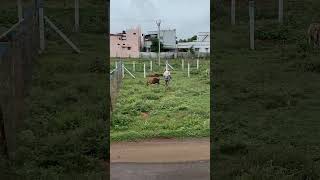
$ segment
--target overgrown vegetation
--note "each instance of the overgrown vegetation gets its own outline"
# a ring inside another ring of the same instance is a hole
[[[215,179],[293,179],[300,180],[304,179],[315,180],[320,178],[319,143],[320,134],[318,130],[320,126],[319,118],[320,96],[319,51],[311,48],[308,44],[306,35],[308,27],[318,16],[319,1],[309,0],[299,4],[303,6],[286,3],[285,21],[283,25],[277,24],[277,4],[266,1],[256,1],[256,51],[249,50],[248,13],[247,1],[237,5],[237,25],[231,26],[228,11],[229,4],[220,3],[220,14],[215,15],[212,25],[214,37],[214,54],[212,62],[213,81],[212,90],[214,99],[212,115],[212,137],[213,141],[211,150],[212,156],[211,170]]]
[[[160,81],[160,85],[146,85],[146,80],[143,76],[143,63],[144,61],[149,69],[149,60],[136,60],[136,72],[134,73],[136,80],[127,74],[123,82],[117,102],[115,110],[112,114],[111,133],[111,141],[125,141],[138,140],[150,138],[174,138],[197,137],[208,137],[210,129],[209,122],[209,116],[210,96],[209,85],[210,83],[209,76],[205,73],[209,66],[209,60],[200,60],[200,67],[198,71],[196,68],[196,63],[194,60],[191,65],[192,70],[190,74],[190,78],[187,77],[186,62],[184,71],[181,70],[181,60],[170,60],[170,64],[176,69],[171,72],[172,78],[169,89],[165,89],[163,77]],[[163,74],[164,64],[159,68],[158,64],[153,63],[154,73]],[[127,68],[132,71],[132,61],[130,60],[125,62]]]
[[[107,173],[105,167],[109,152],[108,151],[107,113],[106,102],[107,97],[105,73],[107,68],[106,61],[106,52],[107,44],[104,36],[105,16],[105,5],[103,0],[98,6],[96,1],[81,1],[82,7],[86,4],[92,4],[87,8],[80,8],[81,32],[77,34],[72,33],[73,15],[73,9],[63,9],[62,2],[46,3],[45,12],[81,49],[81,54],[74,53],[70,47],[50,29],[46,29],[47,41],[47,50],[34,61],[33,68],[33,79],[31,91],[26,100],[25,126],[18,137],[17,160],[13,162],[6,161],[3,156],[0,161],[0,179],[8,179],[13,177],[23,179],[67,179],[83,177],[99,178]],[[1,14],[7,15],[1,22],[10,25],[16,17],[15,5],[13,4],[12,9],[1,10]]]
[[[158,54],[159,50],[159,39],[157,38],[152,38],[152,43],[150,49],[151,47],[151,52],[157,52]],[[164,43],[160,42],[160,50],[162,53],[163,49],[163,44]]]

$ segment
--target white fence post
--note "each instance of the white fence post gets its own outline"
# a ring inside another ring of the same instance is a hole
[[[122,63],[122,78],[124,78],[124,63]]]
[[[168,60],[166,60],[166,70],[168,70]]]
[[[78,32],[79,30],[79,0],[75,0],[75,32]]]
[[[235,25],[235,0],[231,0],[231,24],[234,25]]]
[[[182,59],[182,70],[184,70],[184,59]]]
[[[254,25],[255,27],[254,17],[255,19],[254,14],[254,2],[255,1],[251,0],[249,2],[249,11],[250,23],[249,21],[250,25],[250,47],[253,51],[255,49],[254,34],[255,29]]]
[[[133,72],[135,72],[135,61],[133,61]]]
[[[152,71],[152,60],[150,60],[150,71]]]
[[[39,5],[38,3],[39,7],[39,23],[40,39],[40,49],[42,52],[45,48],[45,40],[44,29],[45,31],[44,26],[44,12],[43,8],[44,4],[43,0],[40,0],[38,1]]]
[[[18,14],[18,18],[20,23],[21,22],[23,18],[23,10],[21,0],[17,0]]]
[[[190,63],[188,61],[188,77],[190,77]]]
[[[144,62],[144,78],[146,78],[146,66]]]
[[[197,59],[197,71],[199,68],[199,59]]]
[[[281,25],[283,22],[283,0],[279,0],[278,15],[278,20]]]

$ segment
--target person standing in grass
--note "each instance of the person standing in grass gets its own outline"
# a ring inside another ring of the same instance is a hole
[[[169,70],[167,69],[165,69],[165,72],[163,74],[165,82],[165,85],[168,86],[169,82],[171,79],[171,75]]]

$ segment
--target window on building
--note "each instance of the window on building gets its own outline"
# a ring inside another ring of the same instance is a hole
[[[205,48],[207,52],[209,49],[209,48]]]
[[[131,50],[131,47],[128,47],[128,50]]]
[[[195,48],[195,52],[196,50],[197,52],[201,49],[199,48]]]
[[[121,40],[121,37],[119,37],[119,40]]]
[[[133,33],[133,35],[136,35],[136,33]]]
[[[125,45],[124,43],[123,45]]]
[[[116,44],[119,45],[121,44]]]

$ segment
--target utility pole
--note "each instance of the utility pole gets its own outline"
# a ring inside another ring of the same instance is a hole
[[[19,22],[21,22],[23,18],[23,11],[22,4],[21,0],[17,0],[18,14]]]
[[[160,67],[160,30],[161,20],[157,20],[159,21],[156,21],[158,28],[158,63]]]

